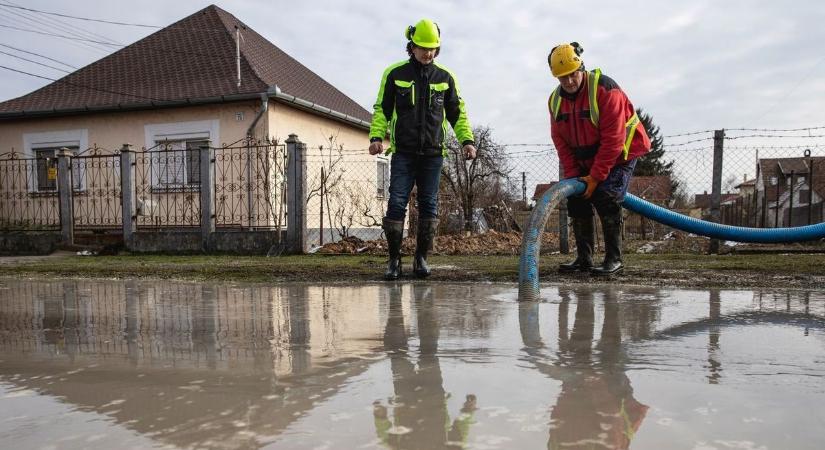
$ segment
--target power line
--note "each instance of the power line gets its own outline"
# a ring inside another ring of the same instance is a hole
[[[109,42],[119,43],[109,37],[98,33],[93,32],[61,20],[47,16],[42,16],[24,11],[17,11],[7,8],[4,11],[24,18],[28,20],[50,28],[44,31],[58,31],[65,32],[71,35],[83,38],[96,39],[100,39]],[[20,7],[16,3],[6,1]],[[82,44],[91,46],[93,44]],[[57,30],[52,30],[53,28]]]
[[[22,25],[31,26],[37,30],[48,33],[62,32],[72,36],[84,39],[97,39],[100,37],[90,33],[80,33],[76,31],[76,27],[69,27],[54,19],[49,19],[52,23],[47,22],[36,16],[32,17],[28,13],[5,9],[0,9],[3,19],[8,20],[9,24],[14,25]],[[77,41],[72,43],[77,46],[81,46],[98,51],[108,51],[109,49],[103,45]],[[103,40],[110,41],[110,39],[104,37]],[[11,17],[6,14],[17,16],[18,17]],[[22,24],[21,19],[24,21]]]
[[[78,69],[78,67],[69,64],[37,53],[28,51],[18,48],[5,44],[0,43],[0,46],[4,47],[20,52],[40,57],[57,63],[62,64],[71,68]]]
[[[7,25],[0,24],[0,27],[8,28],[20,31],[29,32],[44,35],[63,38],[72,40],[88,42],[106,45],[118,47],[123,47],[123,45],[114,43],[94,40],[75,37],[45,32],[23,28]]]
[[[31,73],[1,65],[0,68],[19,73],[46,80],[91,90],[106,93],[129,96],[142,99],[157,101],[166,101],[166,100],[134,94],[132,94],[93,87],[67,81],[63,79],[55,79],[48,77]]]
[[[70,71],[60,68],[56,67],[36,61],[16,55],[4,51],[0,51],[0,54],[4,54],[16,58],[45,67],[64,72],[65,73],[70,73]]]
[[[150,28],[162,28],[161,26],[142,24],[122,22],[99,19],[95,19],[52,12],[39,10],[5,3],[0,3],[0,6],[4,6],[38,13],[73,19],[117,25]]]

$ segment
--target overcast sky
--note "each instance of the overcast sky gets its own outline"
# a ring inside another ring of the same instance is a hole
[[[472,124],[490,125],[502,143],[549,143],[549,121],[546,103],[550,91],[557,85],[546,63],[547,54],[554,44],[576,40],[583,45],[586,67],[598,68],[617,81],[635,105],[649,112],[664,135],[711,129],[744,127],[776,129],[825,126],[825,2],[809,0],[790,2],[766,1],[695,1],[607,2],[449,1],[382,2],[358,0],[313,2],[237,0],[216,3],[371,111],[383,68],[405,57],[403,30],[422,17],[434,18],[442,30],[442,50],[439,60],[457,74]],[[0,0],[32,8],[92,18],[165,26],[211,4],[203,1],[92,1]],[[113,51],[63,39],[4,28],[0,43],[41,54],[81,68]],[[86,23],[67,18],[60,21],[123,44],[133,43],[156,29]],[[0,69],[0,100],[19,97],[49,82]],[[53,78],[65,74],[0,53],[0,64]],[[0,25],[35,28],[24,16],[43,17],[0,6]],[[748,145],[764,144],[791,145],[788,139],[748,141]],[[0,51],[33,58],[5,46]],[[686,138],[670,138],[665,144],[683,143]],[[798,141],[818,145],[824,138]],[[71,70],[65,66],[37,58],[41,62]]]

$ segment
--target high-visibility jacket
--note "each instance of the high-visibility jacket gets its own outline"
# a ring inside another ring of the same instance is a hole
[[[388,133],[391,140],[387,155],[396,151],[430,155],[447,155],[446,142],[448,124],[452,126],[458,140],[463,145],[474,144],[474,138],[455,76],[448,68],[436,63],[422,65],[413,58],[393,64],[384,71],[375,105],[370,131],[370,142],[383,140]]]
[[[611,169],[617,164],[622,164],[643,155],[652,148],[649,138],[630,101],[616,82],[596,69],[588,73],[579,91],[572,94],[565,92],[560,86],[555,89],[549,98],[548,105],[551,116],[551,135],[564,170],[564,177],[575,177],[589,175],[600,182],[606,179]]]

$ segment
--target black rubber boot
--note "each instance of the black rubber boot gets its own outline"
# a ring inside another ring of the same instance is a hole
[[[595,267],[591,269],[591,274],[603,276],[615,274],[621,272],[624,268],[622,260],[622,225],[623,221],[621,211],[616,214],[605,216],[601,218],[602,227],[604,232],[605,250],[605,259],[601,266]]]
[[[403,221],[395,221],[384,218],[382,227],[386,237],[388,245],[389,257],[388,265],[384,277],[388,281],[396,280],[402,275],[401,249],[403,237]]]
[[[576,242],[576,246],[577,256],[575,260],[569,263],[560,264],[558,270],[562,273],[570,273],[579,271],[588,272],[592,267],[592,257],[595,235],[593,217],[592,216],[585,218],[573,218],[572,225]]]
[[[428,253],[432,248],[433,241],[436,234],[439,221],[436,219],[431,219],[427,220],[420,220],[417,233],[417,243],[415,256],[413,264],[413,270],[417,278],[425,278],[431,275],[431,271],[426,260]]]

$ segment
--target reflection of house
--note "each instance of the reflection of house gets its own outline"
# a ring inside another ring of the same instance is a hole
[[[771,158],[760,159],[757,164],[757,174],[755,186],[757,210],[759,223],[767,227],[804,225],[810,221],[816,224],[825,220],[823,209],[823,199],[825,199],[825,157]]]
[[[212,5],[27,95],[0,103],[0,155],[14,149],[18,157],[38,160],[28,167],[27,180],[18,192],[8,193],[9,186],[0,187],[0,198],[54,196],[56,182],[48,176],[46,158],[54,155],[55,149],[66,147],[80,154],[92,147],[115,151],[126,143],[152,151],[177,150],[177,156],[152,159],[151,175],[146,176],[152,192],[192,200],[200,187],[196,148],[209,142],[215,147],[250,137],[284,140],[293,133],[310,148],[316,148],[334,136],[336,145],[349,149],[365,148],[371,114],[356,102],[226,11]],[[249,183],[270,172],[271,158],[237,151],[222,159],[240,167],[226,171],[227,178],[218,180],[228,193],[245,192]],[[385,174],[373,160],[369,170],[348,174],[348,178],[363,177],[364,197],[373,202],[380,195],[375,186]],[[252,226],[250,205],[243,198],[227,212],[226,225]],[[254,192],[272,199],[278,195],[275,179],[267,179],[269,192]],[[312,174],[320,163],[309,158],[307,173]],[[75,169],[76,187],[81,191],[83,180]],[[353,154],[344,152],[345,160]]]

